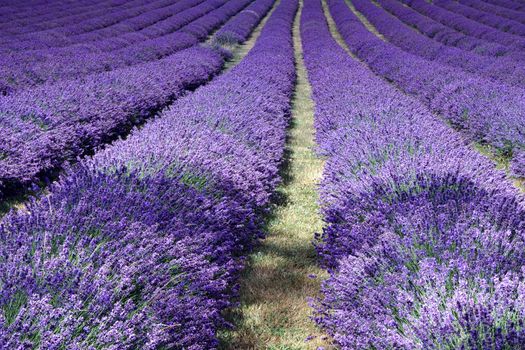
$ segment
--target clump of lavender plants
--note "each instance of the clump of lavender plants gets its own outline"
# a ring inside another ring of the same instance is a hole
[[[489,161],[465,145],[462,137],[436,117],[419,101],[402,93],[375,75],[364,65],[352,58],[332,39],[319,0],[305,3],[301,25],[305,61],[316,107],[315,123],[320,152],[327,157],[321,191],[326,226],[316,239],[317,252],[330,274],[323,286],[323,297],[315,303],[316,319],[342,349],[521,349],[525,341],[524,265],[525,259],[525,210],[522,196]]]
[[[283,1],[271,16],[253,48],[239,64],[207,85],[178,100],[151,123],[67,170],[43,198],[33,200],[25,211],[11,212],[2,221],[0,231],[0,349],[180,349],[205,350],[218,348],[217,329],[226,325],[220,312],[232,305],[238,289],[237,278],[245,254],[261,234],[261,217],[279,180],[278,174],[283,155],[295,74],[292,38],[292,25],[298,5],[296,0]]]

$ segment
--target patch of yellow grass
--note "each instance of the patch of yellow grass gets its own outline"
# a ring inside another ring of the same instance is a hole
[[[510,158],[499,155],[494,148],[489,145],[485,145],[478,143],[473,143],[472,146],[474,149],[484,156],[488,158],[495,164],[496,168],[505,171],[510,182],[521,191],[525,193],[525,178],[518,178],[511,175],[510,168]]]
[[[335,22],[330,12],[325,0],[321,0],[323,11],[326,18],[329,29],[331,34],[334,39],[347,53],[349,55],[354,59],[359,62],[363,64],[359,59],[349,48],[344,39],[337,29]]]
[[[365,26],[368,30],[374,34],[379,38],[384,41],[387,41],[383,35],[375,28],[375,26],[370,23],[367,18],[356,9],[352,3],[351,0],[345,0],[347,4],[351,10],[359,19]]]
[[[317,266],[317,257],[312,242],[315,232],[321,232],[323,223],[319,212],[317,187],[322,174],[323,160],[315,156],[314,147],[313,103],[302,56],[299,28],[300,9],[294,24],[294,43],[298,78],[293,102],[292,119],[287,146],[287,165],[283,175],[283,182],[278,190],[281,203],[275,205],[267,224],[267,236],[249,258],[246,269],[241,279],[241,306],[231,312],[236,328],[222,333],[223,349],[247,349],[289,350],[316,349],[321,346],[331,350],[328,338],[321,332],[310,318],[312,310],[308,303],[309,298],[318,297],[321,282],[326,276],[326,272]],[[306,341],[310,335],[315,338]]]
[[[225,64],[223,73],[224,72],[236,66],[247,54],[253,47],[263,28],[273,12],[280,4],[280,0],[276,0],[272,7],[257,26],[254,29],[247,40],[241,45],[234,45],[229,48],[232,53],[232,58],[228,60]]]

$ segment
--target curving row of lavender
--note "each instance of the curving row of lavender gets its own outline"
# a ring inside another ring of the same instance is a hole
[[[10,57],[18,59],[42,61],[46,59],[48,55],[57,56],[79,55],[83,53],[103,53],[125,48],[143,41],[157,38],[175,32],[196,19],[215,11],[227,2],[219,0],[214,1],[208,0],[182,0],[164,8],[151,11],[102,29],[87,32],[71,37],[71,42],[63,46],[49,47],[10,53]]]
[[[523,53],[519,50],[513,47],[501,45],[471,36],[466,35],[461,32],[446,26],[439,22],[434,20],[395,0],[376,0],[382,7],[394,15],[406,24],[410,26],[426,36],[436,41],[448,46],[456,47],[462,50],[471,51],[479,55],[493,57],[506,57],[521,61],[523,58]]]
[[[495,14],[502,17],[515,20],[525,24],[525,13],[521,11],[517,10],[510,9],[502,6],[496,5],[479,0],[459,0],[459,4],[460,3],[485,12]]]
[[[426,2],[425,0],[399,0],[403,3],[409,6],[424,15],[451,28],[468,35],[491,42],[507,46],[511,46],[520,50],[525,50],[525,38],[500,31],[496,29],[467,18],[463,16]]]
[[[151,2],[146,2],[142,0],[134,0],[112,11],[103,11],[103,6],[95,11],[87,11],[87,13],[82,13],[82,17],[76,16],[69,16],[57,18],[64,11],[62,9],[47,21],[39,21],[40,26],[43,27],[46,23],[49,28],[36,28],[27,29],[25,25],[7,24],[5,26],[15,33],[1,39],[4,46],[3,50],[9,49],[13,50],[28,49],[34,49],[39,47],[60,46],[75,43],[74,36],[92,35],[100,33],[104,33],[109,29],[127,30],[122,25],[128,23],[134,25],[134,18],[148,12],[156,13],[177,4],[172,0],[158,0]],[[53,15],[52,10],[49,14]],[[165,18],[170,15],[164,15]]]
[[[292,36],[292,25],[297,8],[297,0],[283,0],[263,29],[254,47],[236,67],[189,95],[176,101],[169,110],[131,135],[71,168],[49,190],[49,196],[30,202],[27,212],[12,212],[3,219],[0,229],[0,283],[0,345],[6,349],[173,349],[208,350],[217,348],[216,329],[224,324],[220,312],[231,304],[230,299],[237,291],[236,276],[242,264],[242,257],[260,231],[260,215],[278,181],[278,169],[282,160],[295,76]]]
[[[525,176],[525,90],[479,77],[445,65],[423,59],[408,53],[393,45],[383,41],[367,30],[360,20],[354,15],[344,0],[328,0],[329,7],[339,31],[351,50],[377,74],[394,83],[405,92],[416,96],[434,111],[438,113],[459,129],[471,140],[490,145],[498,153],[510,159],[513,174],[520,177]]]
[[[208,48],[195,47],[179,52],[164,59],[141,65],[90,76],[81,83],[72,84],[65,82],[23,91],[15,96],[0,99],[0,133],[4,136],[0,148],[0,192],[14,190],[32,183],[58,168],[65,162],[73,159],[123,133],[133,125],[139,123],[172,100],[183,95],[186,91],[207,81],[220,70],[223,64],[223,58],[216,52]]]
[[[482,11],[462,4],[454,0],[434,0],[432,3],[438,6],[468,18],[497,29],[501,31],[516,35],[523,36],[525,35],[525,25],[519,22]]]
[[[263,14],[267,13],[273,4],[275,0],[265,0],[261,1],[256,1],[238,14],[235,19],[232,20],[222,27],[215,33],[214,38],[217,43],[239,43],[245,41],[251,31],[253,25],[260,22]]]
[[[159,33],[159,30],[154,30],[152,36],[139,42],[131,41],[125,41],[126,47],[99,53],[86,53],[82,48],[78,51],[68,50],[67,55],[46,54],[45,52],[38,56],[30,53],[5,58],[9,63],[3,64],[1,70],[0,91],[11,94],[15,91],[49,82],[82,77],[89,74],[113,70],[121,67],[130,66],[158,59],[196,44],[199,40],[206,37],[208,33],[248,4],[251,0],[238,0],[231,2],[224,0],[208,0],[194,7],[187,9],[169,17],[167,21],[162,21],[162,26],[167,29]],[[205,25],[200,32],[191,29],[195,27],[195,22],[201,22]],[[216,22],[212,16],[218,16],[220,20]],[[186,6],[191,6],[193,1],[188,1]],[[169,14],[173,9],[166,10]],[[149,19],[146,14],[144,20]],[[114,42],[114,36],[110,43]],[[146,29],[152,30],[151,26]]]
[[[2,52],[9,52],[15,50],[19,50],[24,48],[33,49],[32,45],[37,48],[40,46],[45,49],[46,43],[49,47],[57,45],[60,46],[73,42],[68,41],[68,35],[81,35],[85,32],[102,30],[106,27],[117,26],[119,21],[123,21],[133,17],[166,5],[172,3],[168,0],[158,0],[146,5],[142,0],[133,0],[123,6],[111,9],[105,9],[104,4],[100,4],[100,8],[95,10],[87,11],[79,16],[64,16],[65,9],[58,9],[56,12],[50,9],[45,18],[30,17],[22,22],[18,21],[4,23],[0,25],[1,30],[0,41],[4,47],[1,48]],[[114,15],[115,20],[111,20]]]
[[[222,68],[223,58],[213,49],[195,46],[158,60],[102,73],[88,75],[81,80],[61,81],[24,90],[0,99],[0,130],[4,141],[0,147],[0,193],[8,193],[36,182],[60,168],[64,163],[95,148],[124,133],[132,126],[140,122],[173,100],[181,96],[187,91],[207,81]],[[230,2],[224,6],[228,11],[217,10],[217,12],[201,18],[191,30],[197,33],[206,30],[210,31],[231,16],[231,6],[239,8],[245,5],[246,1],[239,0]],[[257,24],[250,20],[248,26],[252,28]]]
[[[203,1],[197,0],[184,0],[163,9],[168,17],[161,20],[156,16],[157,10],[152,10],[133,18],[134,23],[125,23],[128,32],[118,35],[118,31],[112,33],[112,26],[102,29],[104,31],[108,31],[109,38],[98,38],[98,33],[102,30],[96,30],[85,33],[81,36],[75,36],[73,41],[64,47],[48,47],[35,50],[27,50],[16,52],[7,50],[2,56],[2,66],[4,74],[10,74],[11,69],[20,69],[18,65],[29,71],[25,74],[30,74],[31,65],[42,65],[47,62],[51,67],[54,60],[60,61],[72,56],[76,59],[85,62],[90,59],[83,59],[83,55],[92,56],[96,53],[106,53],[131,46],[136,43],[157,38],[160,36],[172,33],[186,24],[184,14],[193,7],[197,7]],[[171,31],[170,24],[175,24]],[[166,26],[166,31],[160,30]]]
[[[318,238],[317,249],[331,276],[322,287],[324,296],[316,305],[316,321],[327,330],[342,349],[429,350],[436,349],[523,349],[525,342],[525,203],[522,196],[488,160],[466,146],[458,135],[434,116],[421,102],[400,92],[349,56],[331,37],[319,0],[305,1],[301,25],[304,56],[315,104],[316,139],[327,158],[321,190],[321,196],[327,226]]]
[[[497,6],[500,7],[512,9],[517,11],[521,11],[525,10],[525,3],[521,0],[482,0],[486,3],[492,4]]]
[[[1,10],[0,29],[9,31],[9,25],[13,29],[23,26],[30,28],[39,28],[40,23],[45,23],[54,19],[59,19],[70,16],[77,15],[80,13],[86,13],[90,14],[94,11],[100,10],[113,11],[123,7],[123,5],[128,6],[133,6],[133,1],[113,0],[95,0],[88,1],[65,4],[60,1],[43,1],[39,3],[35,2],[28,3],[24,2],[19,2],[14,4],[19,6],[8,6]],[[5,0],[2,4],[6,4]]]
[[[222,6],[215,10],[210,12],[185,26],[181,30],[182,32],[190,34],[201,41],[206,39],[210,34],[211,31],[218,28],[233,16],[239,14],[239,12],[244,10],[248,5],[253,4],[253,0],[232,0],[225,2]],[[254,25],[251,25],[250,28],[253,29]]]
[[[55,45],[76,45],[75,41],[65,42],[67,38],[68,33],[73,36],[93,35],[99,32],[104,32],[112,28],[119,28],[120,22],[133,24],[133,21],[148,12],[155,12],[174,5],[174,2],[169,0],[157,0],[145,5],[143,1],[139,0],[134,0],[125,3],[125,7],[118,6],[112,9],[106,9],[104,3],[98,4],[101,7],[93,11],[86,11],[86,18],[77,18],[77,16],[68,16],[62,17],[50,10],[48,14],[49,19],[28,16],[30,17],[26,19],[27,24],[23,23],[18,24],[15,22],[0,23],[0,42],[10,44],[16,43],[16,41],[24,41],[26,46],[32,40],[35,46],[38,46],[40,39],[37,37],[43,38],[46,34],[52,37],[57,37],[56,41],[49,40],[48,47],[44,47],[43,49],[49,48]],[[115,23],[111,23],[98,29],[94,28],[83,33],[82,30],[73,28],[75,22],[80,26],[96,21],[105,16],[109,16],[114,14],[118,17],[120,11],[129,13],[128,18],[124,17]],[[5,54],[13,51],[13,48],[3,47],[0,50]],[[35,25],[44,26],[51,27],[47,29],[30,28]],[[13,30],[21,31],[21,33],[6,33],[8,29]],[[77,31],[79,34],[69,33],[68,28],[72,31]],[[28,49],[33,50],[37,49],[29,46]],[[142,9],[144,11],[136,11]]]
[[[519,11],[521,11],[525,10],[525,5],[524,3],[520,1],[506,0],[485,0],[483,1],[494,5],[500,6]]]
[[[66,44],[59,46],[52,46],[41,48],[34,48],[29,51],[11,53],[12,57],[31,59],[36,55],[39,60],[47,54],[55,54],[67,55],[80,52],[91,53],[107,52],[126,47],[144,40],[153,39],[176,31],[193,20],[217,8],[225,3],[224,1],[182,0],[161,8],[153,10],[104,28],[83,33],[69,37]]]
[[[480,56],[473,53],[461,50],[457,48],[445,46],[435,41],[412,30],[396,18],[367,0],[351,0],[354,6],[389,42],[399,47],[403,50],[426,59],[462,69],[475,75],[497,81],[501,81],[520,88],[525,87],[525,68],[519,63],[514,60],[506,58],[492,58]]]
[[[11,35],[24,34],[56,28],[60,30],[59,26],[71,24],[75,19],[80,26],[87,20],[101,17],[105,14],[116,14],[124,10],[132,10],[146,4],[139,0],[132,0],[127,2],[116,0],[97,0],[99,1],[66,3],[62,2],[51,3],[46,6],[41,6],[35,5],[31,7],[31,11],[24,12],[22,8],[18,9],[11,13],[14,17],[7,15],[2,16],[0,20],[0,27],[6,34]]]

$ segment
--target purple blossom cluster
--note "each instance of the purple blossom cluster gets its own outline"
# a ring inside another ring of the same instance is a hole
[[[292,26],[298,4],[296,0],[282,0],[267,22],[253,48],[239,64],[226,73],[174,103],[171,108],[140,129],[136,129],[126,140],[121,140],[70,168],[49,189],[49,194],[28,204],[27,211],[11,212],[3,220],[0,227],[0,349],[174,349],[207,350],[217,348],[216,329],[225,325],[220,311],[231,305],[231,297],[237,291],[236,276],[242,264],[242,257],[261,231],[261,216],[279,179],[278,170],[282,160],[295,78]]]
[[[251,31],[252,27],[260,22],[262,18],[270,9],[274,2],[274,0],[256,0],[249,6],[238,14],[235,19],[230,21],[216,32],[214,37],[216,42],[221,43],[237,43],[245,41]]]
[[[434,0],[433,3],[434,4],[455,13],[497,29],[501,31],[520,36],[525,36],[525,25],[512,19],[505,18],[464,5],[454,0]]]
[[[524,349],[525,339],[525,204],[523,197],[487,159],[465,145],[461,137],[435,116],[418,100],[399,91],[347,54],[331,37],[319,0],[305,1],[301,23],[301,32],[305,62],[314,98],[316,136],[321,151],[327,158],[321,189],[322,205],[327,225],[317,239],[318,253],[331,274],[323,287],[323,297],[315,305],[317,322],[327,330],[342,349],[405,349],[409,350],[456,349]],[[334,17],[338,13],[333,1],[329,1]]]
[[[441,115],[458,129],[470,140],[489,145],[499,154],[510,159],[512,172],[522,178],[525,174],[525,90],[502,83],[489,80],[437,62],[429,61],[406,52],[388,42],[383,41],[369,31],[353,13],[343,0],[328,0],[329,7],[339,31],[351,50],[378,75],[394,83],[406,93],[416,96],[435,112]]]
[[[356,9],[391,43],[399,47],[403,50],[426,59],[451,66],[460,68],[472,74],[492,80],[501,81],[520,88],[525,87],[525,69],[522,64],[512,59],[499,57],[497,58],[480,56],[472,52],[462,50],[458,48],[446,46],[412,30],[399,20],[371,2],[367,0],[353,0],[352,2]],[[389,2],[389,0],[379,0],[380,3]]]
[[[496,29],[467,18],[463,16],[429,3],[424,0],[399,0],[403,3],[409,6],[424,15],[447,26],[467,35],[503,45],[512,46],[520,50],[525,50],[525,38],[500,31]]]
[[[522,23],[525,23],[525,13],[500,6],[489,3],[479,0],[458,0],[460,3],[485,12],[495,14],[502,17],[515,20]]]

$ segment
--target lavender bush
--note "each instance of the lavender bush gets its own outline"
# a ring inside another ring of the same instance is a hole
[[[54,46],[61,46],[75,43],[74,37],[93,36],[103,35],[112,30],[118,29],[123,30],[121,24],[125,24],[135,25],[135,17],[150,13],[154,16],[171,9],[173,14],[177,14],[181,9],[189,9],[190,7],[198,5],[201,1],[195,1],[188,6],[186,1],[183,6],[172,3],[173,1],[162,0],[147,4],[143,2],[137,1],[130,2],[124,9],[118,11],[102,12],[98,16],[92,14],[84,20],[80,20],[76,17],[64,17],[63,20],[52,18],[50,28],[41,30],[37,29],[31,29],[24,34],[23,27],[21,29],[22,33],[14,33],[15,35],[3,39],[2,43],[4,47],[3,49],[18,50],[53,47]],[[18,28],[11,24],[10,28]],[[164,19],[170,15],[165,14]],[[128,31],[133,28],[127,28]]]
[[[65,82],[24,90],[13,96],[0,99],[0,128],[4,141],[0,147],[0,188],[7,191],[31,184],[55,169],[59,168],[65,161],[73,160],[85,151],[105,143],[167,104],[171,100],[181,96],[188,89],[205,82],[222,67],[223,61],[222,57],[210,49],[194,47],[153,62],[90,76],[81,82]]]
[[[168,5],[168,1],[157,1],[149,3],[142,1],[133,0],[128,2],[116,1],[100,1],[89,4],[81,3],[68,4],[58,3],[54,6],[50,5],[44,9],[44,13],[39,13],[37,6],[29,13],[24,17],[17,20],[5,22],[0,24],[5,33],[24,36],[39,31],[47,31],[51,29],[63,32],[66,28],[80,32],[85,29],[88,29],[87,24],[98,22],[100,26],[106,25],[100,20],[105,19],[107,24],[111,25],[116,22],[108,19],[112,16],[118,20],[125,20],[146,11]],[[75,21],[80,26],[74,29],[72,25]],[[10,17],[2,16],[3,21]],[[97,26],[91,29],[96,30]],[[16,13],[20,14],[21,10]]]
[[[26,212],[12,212],[5,217],[0,228],[0,286],[0,345],[10,349],[213,349],[217,348],[216,329],[225,324],[219,312],[229,305],[237,289],[235,280],[242,263],[242,257],[260,232],[260,217],[278,180],[278,169],[282,160],[295,74],[292,38],[292,25],[298,1],[284,0],[269,19],[254,47],[236,67],[185,97],[176,101],[169,110],[131,135],[69,169],[49,190],[49,195],[30,203]]]
[[[128,2],[121,0],[96,0],[94,1],[87,1],[80,3],[66,5],[62,2],[56,1],[32,1],[32,3],[11,1],[9,5],[7,0],[2,3],[1,16],[0,20],[1,30],[9,32],[10,28],[15,30],[19,27],[23,26],[28,28],[28,31],[38,28],[39,23],[44,23],[55,20],[61,20],[66,17],[78,16],[81,12],[90,15],[96,15],[101,12],[106,11],[114,11],[129,6],[134,6],[138,1],[132,1]],[[90,17],[81,17],[82,20]]]
[[[68,50],[67,55],[57,55],[44,52],[40,55],[26,54],[22,57],[10,57],[11,63],[3,65],[0,83],[0,91],[6,94],[14,91],[48,82],[82,77],[89,74],[113,70],[120,67],[130,66],[159,59],[196,44],[202,37],[202,33],[194,36],[191,29],[195,26],[202,26],[202,31],[206,34],[224,22],[242,7],[237,4],[248,1],[233,1],[237,8],[232,11],[230,4],[226,6],[226,11],[220,6],[224,4],[226,0],[209,0],[200,5],[170,17],[170,29],[175,31],[149,39],[118,49],[100,53],[85,53],[82,49],[78,52]],[[220,17],[219,22],[207,15],[212,13]],[[173,10],[167,10],[168,14]]]
[[[180,13],[193,7],[199,6],[203,1],[199,0],[183,0],[171,5],[167,0],[159,0],[162,7],[132,17],[102,28],[70,36],[67,40],[61,43],[61,40],[50,42],[47,46],[37,49],[14,51],[10,49],[4,49],[2,64],[9,64],[11,60],[34,60],[38,62],[45,59],[49,56],[58,56],[77,55],[82,52],[87,53],[96,53],[112,51],[145,40],[153,39],[164,34],[169,34],[181,27]],[[31,43],[31,38],[26,42]]]
[[[212,29],[218,28],[233,16],[243,11],[245,7],[251,4],[253,0],[239,0],[235,1],[229,1],[215,11],[212,11],[187,25],[182,28],[182,31],[190,34],[196,37],[197,39],[202,40],[206,39],[209,35]],[[228,23],[234,22],[232,18],[232,21],[228,21]]]
[[[519,11],[521,11],[525,9],[525,5],[519,1],[505,0],[487,0],[484,2],[486,2],[500,6]]]
[[[393,82],[405,92],[417,96],[434,111],[445,117],[449,122],[462,131],[469,139],[492,146],[499,155],[511,159],[512,172],[517,176],[525,176],[519,170],[524,168],[521,163],[524,158],[521,154],[525,151],[524,90],[501,83],[488,80],[435,62],[431,62],[405,52],[389,43],[383,41],[367,30],[360,20],[354,15],[343,0],[328,0],[329,7],[339,30],[352,51],[361,59],[377,74]]]
[[[316,106],[315,115],[316,136],[322,153],[328,157],[321,189],[325,218],[328,225],[318,238],[317,246],[320,257],[332,274],[323,287],[324,297],[316,303],[317,320],[343,349],[522,349],[525,339],[524,267],[525,215],[523,197],[488,160],[467,147],[454,131],[433,116],[418,100],[405,95],[376,76],[364,66],[351,58],[331,37],[319,1],[307,1],[303,10],[301,29],[305,60]]]

